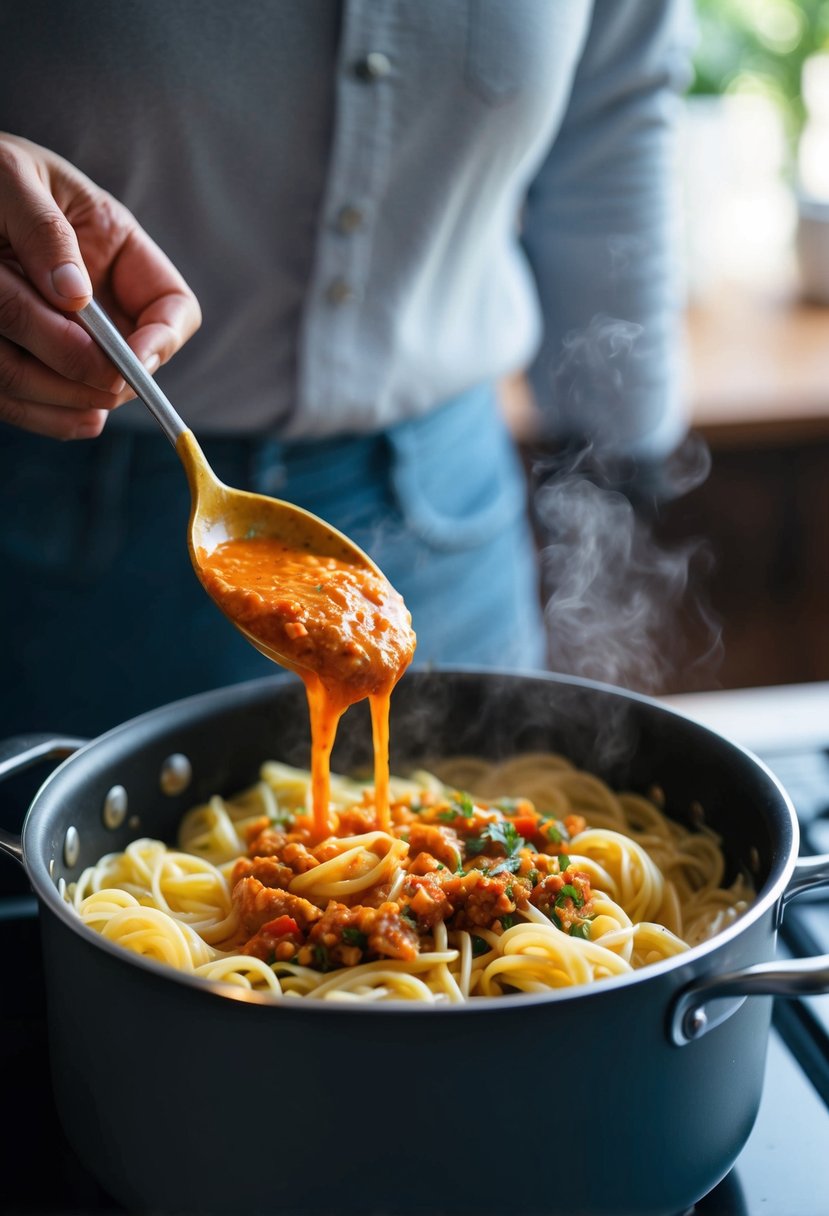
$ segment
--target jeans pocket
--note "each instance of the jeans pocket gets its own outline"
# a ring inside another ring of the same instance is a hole
[[[482,545],[495,534],[513,524],[526,510],[526,484],[516,450],[503,422],[491,388],[475,390],[425,416],[393,427],[386,434],[392,453],[390,480],[397,505],[408,528],[431,548],[444,551],[460,551]]]

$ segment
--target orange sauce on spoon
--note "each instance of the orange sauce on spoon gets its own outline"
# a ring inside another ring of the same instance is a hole
[[[340,716],[353,703],[368,697],[371,710],[375,776],[375,798],[378,828],[390,830],[389,801],[388,721],[391,691],[412,660],[416,641],[410,615],[400,595],[379,571],[292,547],[274,538],[260,536],[226,540],[209,553],[199,550],[200,574],[203,585],[225,614],[267,654],[297,672],[305,683],[311,722],[312,763],[312,801],[315,831],[320,840],[331,832],[330,799],[330,757]]]

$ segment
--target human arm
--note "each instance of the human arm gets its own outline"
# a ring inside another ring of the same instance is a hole
[[[0,133],[0,420],[36,433],[62,439],[94,437],[103,429],[108,412],[134,395],[90,337],[68,316],[89,302],[93,289],[149,370],[169,359],[197,329],[201,319],[197,300],[179,273],[124,206],[55,153],[16,136]]]
[[[642,5],[641,0],[596,0],[566,115],[553,146],[528,192],[522,239],[536,279],[545,323],[543,344],[529,374],[544,421],[545,435],[565,449],[591,449],[591,460],[613,482],[633,466],[638,480],[658,478],[688,429],[682,394],[680,342],[681,288],[675,148],[680,92],[689,80],[693,28],[688,5],[681,0]]]

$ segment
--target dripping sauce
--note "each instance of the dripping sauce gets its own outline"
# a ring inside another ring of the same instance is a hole
[[[370,704],[374,753],[375,797],[378,829],[390,831],[388,797],[389,775],[388,746],[389,707],[392,690],[412,659],[416,641],[410,615],[400,595],[379,571],[293,547],[273,538],[259,537],[228,539],[210,553],[199,550],[199,571],[202,584],[224,613],[268,656],[299,674],[305,685],[311,724],[312,803],[316,836],[322,839],[333,830],[329,802],[330,757],[340,717],[349,706],[367,697]]]

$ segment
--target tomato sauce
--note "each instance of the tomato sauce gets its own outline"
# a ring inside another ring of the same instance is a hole
[[[330,757],[340,717],[348,706],[367,697],[370,701],[375,762],[375,787],[378,827],[389,831],[388,786],[388,733],[389,703],[392,690],[411,661],[416,643],[409,613],[401,597],[379,571],[292,547],[274,538],[260,537],[229,539],[210,553],[199,550],[200,575],[203,585],[225,614],[269,657],[298,673],[305,683],[311,722],[312,760],[312,798],[316,833],[321,839],[332,830],[329,807]]]

